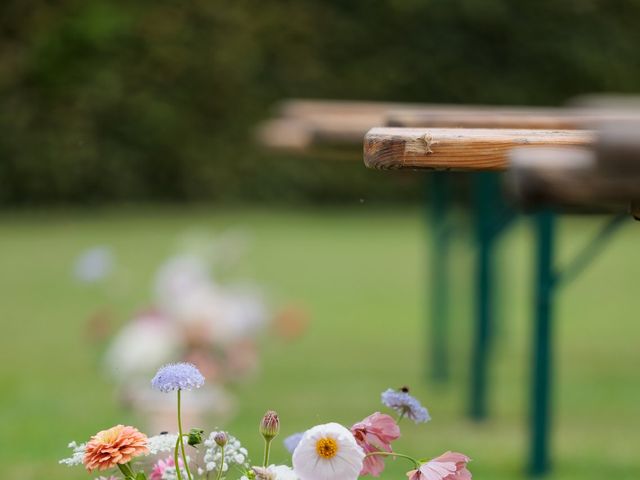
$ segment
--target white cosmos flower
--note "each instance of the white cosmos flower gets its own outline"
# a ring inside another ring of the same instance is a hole
[[[293,454],[293,466],[295,472],[301,480],[356,480],[361,472],[365,455],[364,451],[359,447],[350,431],[336,422],[316,426],[306,431]]]

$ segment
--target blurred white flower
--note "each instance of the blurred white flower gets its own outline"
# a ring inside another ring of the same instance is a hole
[[[255,480],[298,480],[298,477],[293,470],[289,466],[283,465],[271,465],[268,467],[253,467],[252,469],[255,475]]]
[[[180,338],[174,326],[158,312],[144,312],[122,328],[107,350],[105,361],[107,367],[114,376],[122,380],[126,380],[139,375],[145,375],[154,370],[160,365],[169,361],[180,347]]]
[[[200,285],[165,303],[167,314],[177,322],[186,326],[199,327],[207,337],[207,340],[213,344],[225,344],[255,335],[267,322],[267,313],[265,305],[260,296],[245,289],[222,288],[211,283],[204,285]]]
[[[206,285],[212,282],[208,264],[200,257],[195,255],[179,255],[170,258],[161,265],[156,275],[155,284],[155,292],[159,302],[162,305],[169,303],[185,294],[203,285]]]

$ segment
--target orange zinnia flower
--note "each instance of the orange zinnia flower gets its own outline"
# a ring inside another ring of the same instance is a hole
[[[105,470],[113,467],[119,464],[126,464],[133,458],[140,455],[148,453],[148,440],[146,435],[140,432],[136,428],[129,426],[118,425],[106,430],[98,432],[87,444],[85,449],[84,464],[89,473],[93,470]]]

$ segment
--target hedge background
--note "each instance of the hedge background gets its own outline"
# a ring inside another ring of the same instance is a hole
[[[137,0],[4,0],[0,6],[0,201],[3,205],[73,203],[141,200],[148,201],[253,201],[350,202],[362,197],[391,200],[415,199],[421,194],[417,177],[387,176],[365,170],[360,163],[302,161],[260,153],[252,141],[251,130],[277,100],[290,97],[472,103],[559,104],[577,94],[602,91],[635,92],[640,84],[639,28],[640,0],[305,0],[287,1],[227,0]]]

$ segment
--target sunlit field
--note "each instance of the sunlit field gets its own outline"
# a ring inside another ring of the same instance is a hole
[[[481,425],[465,418],[473,305],[473,252],[469,219],[460,212],[458,234],[452,249],[451,380],[445,385],[433,385],[427,380],[429,275],[428,225],[422,209],[376,209],[365,204],[348,209],[278,210],[145,208],[98,211],[4,213],[0,219],[1,362],[0,367],[0,457],[4,478],[62,480],[92,478],[80,468],[70,469],[56,462],[69,454],[66,445],[117,423],[136,423],[134,416],[120,408],[111,382],[100,368],[101,348],[86,340],[86,317],[107,299],[97,291],[75,283],[70,273],[73,260],[81,250],[96,244],[111,245],[127,280],[115,287],[107,300],[120,324],[150,299],[149,282],[158,263],[174,250],[178,237],[191,229],[217,232],[229,227],[241,227],[250,234],[251,247],[239,274],[265,284],[272,304],[294,303],[307,311],[312,322],[302,337],[291,342],[269,336],[262,341],[262,369],[257,378],[235,388],[241,405],[228,431],[243,440],[255,459],[260,459],[262,443],[256,426],[265,409],[276,409],[282,418],[282,436],[331,420],[350,425],[381,407],[378,394],[386,388],[408,385],[430,410],[433,420],[425,425],[402,424],[403,435],[396,447],[420,457],[436,456],[449,449],[464,452],[474,460],[469,466],[476,479],[498,480],[523,478],[527,447],[531,313],[531,228],[522,218],[499,243],[499,311],[492,362],[490,418]],[[555,358],[553,434],[554,480],[640,479],[640,347],[640,327],[636,299],[640,262],[637,254],[640,225],[630,220],[580,277],[558,291],[554,336]],[[575,218],[561,221],[559,236],[559,266],[565,263],[596,232],[602,218]],[[408,464],[390,460],[384,478],[403,478]],[[278,439],[271,459],[281,463],[290,461]]]

